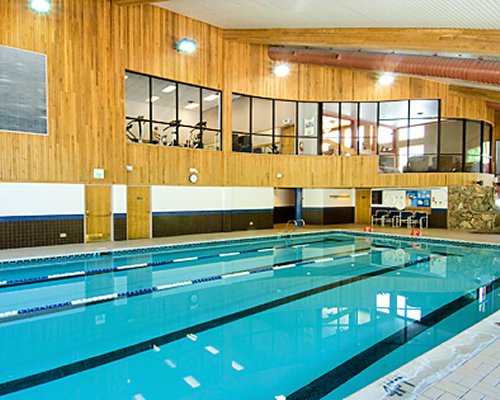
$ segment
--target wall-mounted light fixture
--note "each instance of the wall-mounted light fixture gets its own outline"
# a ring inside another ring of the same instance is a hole
[[[51,4],[50,0],[30,0],[30,8],[34,11],[40,13],[46,13],[50,12]]]
[[[389,73],[383,73],[378,79],[378,84],[382,86],[387,86],[391,85],[394,81],[395,80],[395,76],[393,74]]]
[[[178,52],[186,54],[193,54],[196,50],[197,46],[195,41],[191,39],[186,38],[180,39],[182,40],[177,41],[175,47]]]
[[[290,72],[290,68],[288,64],[284,63],[282,63],[275,65],[273,68],[273,72],[275,76],[280,77],[284,77],[288,76]]]
[[[195,168],[190,168],[189,170],[189,174],[188,179],[191,184],[195,184],[197,183],[199,179],[198,174],[198,170]]]

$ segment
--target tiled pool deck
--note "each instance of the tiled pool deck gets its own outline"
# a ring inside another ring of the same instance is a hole
[[[349,397],[349,400],[413,399],[424,400],[449,400],[454,399],[477,400],[500,400],[500,310],[493,315],[432,350]],[[114,250],[219,240],[225,240],[284,234],[286,226],[278,226],[274,229],[192,235],[116,242],[106,242],[32,248],[0,250],[0,262],[15,259],[47,257],[66,255],[78,253],[91,253]],[[422,237],[481,243],[500,244],[500,234],[480,234],[439,229],[427,229],[422,231]],[[364,225],[346,224],[347,225],[311,226],[300,229],[300,233],[338,229],[356,231],[363,231]],[[410,236],[410,230],[403,228],[377,227],[374,232]]]

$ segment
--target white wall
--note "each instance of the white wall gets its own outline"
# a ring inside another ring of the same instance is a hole
[[[127,185],[112,185],[112,213],[127,213]]]
[[[230,205],[230,210],[248,210],[257,209],[261,210],[265,209],[272,210],[274,205],[274,192],[273,188],[267,187],[226,187],[226,196],[230,195],[231,200]]]
[[[200,211],[244,210],[270,209],[269,210],[273,208],[273,188],[249,187],[214,187],[192,186],[152,186],[151,192],[152,196],[152,212]]]
[[[274,207],[278,207],[293,206],[295,205],[295,194],[294,189],[281,189],[275,188],[274,191]]]
[[[85,204],[84,185],[72,184],[30,183],[0,183],[0,216],[25,216],[48,215],[67,215],[84,214]]]
[[[303,194],[303,208],[315,208],[338,207],[355,207],[355,189],[304,189]]]

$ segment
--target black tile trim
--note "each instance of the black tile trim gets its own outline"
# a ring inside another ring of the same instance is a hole
[[[161,346],[181,339],[190,334],[195,334],[227,324],[246,317],[272,309],[289,303],[340,287],[393,271],[399,270],[417,264],[430,261],[430,257],[426,257],[419,260],[411,261],[396,267],[390,267],[377,270],[311,289],[268,302],[243,310],[239,311],[208,321],[204,322],[173,332],[129,346],[93,357],[78,361],[55,368],[0,384],[0,396],[26,389],[43,384],[91,369],[143,352],[150,350],[155,346]]]
[[[319,400],[357,375],[374,363],[451,315],[457,311],[474,302],[478,298],[470,295],[473,292],[469,292],[423,317],[421,321],[415,321],[404,328],[377,343],[343,363],[334,368],[305,386],[287,396],[286,400]],[[486,286],[486,291],[490,293],[500,282],[500,278],[498,278]]]

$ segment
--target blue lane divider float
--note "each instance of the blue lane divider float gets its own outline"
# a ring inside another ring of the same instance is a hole
[[[88,270],[83,270],[57,274],[44,275],[36,277],[23,278],[0,281],[0,289],[8,287],[17,286],[25,284],[41,283],[51,281],[88,276],[124,271],[141,268],[162,266],[170,264],[181,263],[213,258],[221,258],[245,254],[267,252],[290,247],[294,248],[297,246],[291,245],[284,245],[271,248],[256,249],[210,255],[188,257],[168,260],[119,266]],[[320,240],[301,245],[301,247],[306,247],[313,243],[322,242],[325,240]]]
[[[28,314],[41,313],[68,308],[72,308],[90,305],[93,305],[118,299],[153,293],[186,286],[204,283],[247,275],[250,275],[296,267],[313,264],[315,264],[314,260],[304,262],[283,264],[270,267],[260,267],[221,275],[217,275],[161,285],[145,288],[118,293],[114,293],[62,302],[41,306],[27,308],[0,313],[0,320],[9,320],[24,316]],[[361,250],[353,250],[356,252],[344,255],[329,257],[329,261],[334,261],[354,257],[358,254],[363,255],[368,255],[372,252],[356,253]],[[408,262],[407,265],[413,265]]]

